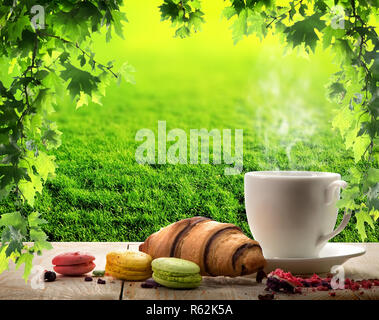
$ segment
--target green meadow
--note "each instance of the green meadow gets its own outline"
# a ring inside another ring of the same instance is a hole
[[[115,60],[118,67],[126,60],[136,68],[135,84],[122,83],[119,87],[115,82],[110,85],[100,105],[92,103],[75,110],[75,104],[68,99],[57,107],[53,117],[62,132],[62,147],[53,151],[58,165],[55,178],[50,180],[36,202],[37,209],[49,223],[44,226],[50,241],[143,241],[147,236],[172,222],[196,215],[208,216],[218,221],[236,223],[251,237],[244,210],[243,176],[245,172],[256,170],[308,170],[337,172],[345,176],[349,167],[354,165],[352,154],[345,149],[338,132],[333,130],[331,122],[335,113],[335,105],[327,101],[325,87],[329,77],[338,68],[333,64],[331,52],[319,49],[308,57],[300,52],[285,51],[279,40],[271,37],[262,41],[251,36],[234,46],[227,21],[220,18],[223,3],[205,6],[206,23],[202,32],[187,39],[173,38],[174,31],[167,22],[161,22],[157,6],[160,1],[128,1],[124,9],[129,20],[124,29],[125,39],[114,38],[110,43],[105,43],[105,36],[95,36],[94,48],[98,61]],[[135,140],[136,132],[144,127],[157,132],[158,119],[166,121],[168,130],[180,127],[189,135],[189,129],[243,129],[244,142],[243,171],[238,175],[224,175],[225,164],[139,165],[135,159],[135,150],[142,143]],[[353,218],[349,225],[334,241],[359,241]],[[368,229],[368,241],[378,241],[379,225],[375,230]],[[5,212],[9,206],[5,204],[0,211]]]

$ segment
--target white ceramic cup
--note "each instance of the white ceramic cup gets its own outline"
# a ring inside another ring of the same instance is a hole
[[[246,212],[250,229],[254,237],[261,245],[265,258],[296,258],[317,257],[321,249],[327,241],[342,231],[350,220],[351,214],[345,214],[340,226],[333,231],[336,222],[338,211],[336,207],[336,202],[339,198],[340,188],[345,188],[347,184],[338,173],[299,171],[257,171],[245,173],[244,183]]]

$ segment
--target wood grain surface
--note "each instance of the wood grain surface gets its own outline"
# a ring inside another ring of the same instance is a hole
[[[96,269],[104,269],[106,252],[120,250],[138,250],[139,243],[132,242],[126,243],[98,242],[62,242],[52,243],[53,249],[35,258],[33,271],[27,284],[22,278],[23,269],[15,270],[14,265],[10,266],[10,270],[0,275],[0,299],[50,299],[68,299],[72,300],[87,299],[118,299],[133,300],[137,299],[148,300],[165,300],[169,299],[188,300],[256,300],[260,294],[266,294],[264,283],[260,284],[255,281],[255,275],[234,278],[224,277],[204,277],[202,285],[198,288],[189,290],[174,290],[161,287],[154,289],[145,289],[141,287],[141,282],[122,281],[108,277],[102,277],[108,282],[104,285],[98,284],[95,277],[93,282],[85,282],[83,277],[68,277],[58,276],[57,281],[45,283],[36,281],[38,277],[38,271],[52,270],[51,260],[56,255],[63,252],[76,251],[89,252],[95,256]],[[346,277],[356,280],[374,278],[379,278],[379,243],[363,243],[353,244],[348,245],[355,245],[364,246],[367,251],[365,255],[348,260],[344,265]],[[379,286],[374,288],[355,291],[347,290],[336,290],[336,296],[330,296],[329,292],[317,291],[313,292],[312,289],[303,289],[302,294],[289,294],[279,293],[275,295],[275,299],[282,300],[311,300],[328,299],[333,300],[346,299],[372,299],[379,300]],[[40,284],[43,288],[35,287]]]
[[[162,287],[155,289],[145,289],[141,288],[140,283],[124,282],[123,299],[155,299],[159,300],[170,299],[213,300],[257,300],[259,295],[267,294],[264,283],[260,284],[255,281],[255,274],[249,276],[232,278],[226,277],[203,277],[203,284],[198,288],[190,290],[172,290]],[[366,254],[362,256],[350,259],[343,265],[345,270],[345,276],[356,280],[374,278],[379,278],[379,243],[357,243],[353,244],[349,243],[348,245],[358,245],[366,248]],[[329,292],[321,291],[312,291],[312,289],[303,289],[302,294],[291,294],[279,293],[275,295],[275,299],[280,300],[321,300],[325,299],[332,300],[345,300],[370,299],[379,300],[379,287],[370,289],[354,291],[350,290],[336,290],[336,296],[330,296]],[[138,250],[139,243],[130,243],[129,250]]]
[[[54,256],[64,252],[73,252],[78,251],[91,253],[95,258],[96,269],[105,269],[105,256],[107,252],[114,250],[125,250],[129,247],[127,243],[101,243],[83,242],[79,243],[71,242],[63,242],[59,243],[52,243],[53,249],[44,252],[43,256],[37,256],[33,262],[33,270],[27,284],[22,277],[23,271],[23,266],[19,270],[15,270],[13,263],[8,271],[3,272],[0,276],[0,299],[20,299],[24,300],[43,299],[53,300],[57,299],[82,300],[102,299],[107,300],[120,299],[120,294],[122,290],[122,281],[106,277],[105,276],[106,284],[97,284],[96,278],[91,282],[84,281],[84,277],[65,277],[58,275],[56,281],[42,283],[43,288],[38,288],[38,283],[36,280],[39,276],[39,272],[45,270],[53,270],[51,261]]]

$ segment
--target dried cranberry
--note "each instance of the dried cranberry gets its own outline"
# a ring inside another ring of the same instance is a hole
[[[350,288],[350,289],[354,291],[359,290],[360,286],[358,283],[353,283]]]
[[[361,283],[362,287],[365,289],[371,289],[372,285],[372,284],[371,282],[367,280],[363,280]]]
[[[325,280],[322,280],[321,283],[323,287],[328,287],[326,288],[331,289],[331,286],[329,282]]]
[[[320,291],[327,291],[330,289],[328,287],[324,286],[321,286],[317,287],[317,290]]]
[[[141,287],[144,288],[156,288],[160,286],[162,286],[153,280],[154,279],[149,278],[151,279],[147,279],[145,282],[141,283]]]
[[[265,278],[267,278],[267,274],[261,269],[257,271],[256,280],[257,283],[262,283],[262,280]]]
[[[301,287],[298,287],[294,288],[294,293],[296,293],[301,294],[302,292],[302,288]]]
[[[56,273],[53,271],[46,271],[44,274],[44,280],[47,282],[51,282],[56,280]]]
[[[336,295],[336,293],[334,292],[329,292],[329,295],[333,297],[337,296]]]
[[[273,293],[269,293],[264,295],[259,294],[258,297],[259,300],[272,300],[274,299],[274,295]]]

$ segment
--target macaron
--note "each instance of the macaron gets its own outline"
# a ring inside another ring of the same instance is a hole
[[[106,259],[106,265],[105,270],[106,274],[118,279],[129,280],[144,280],[151,277],[152,273],[151,266],[152,259],[151,256],[145,253],[137,251],[132,251],[128,250],[124,252],[111,252],[107,254]]]
[[[202,278],[200,274],[200,267],[195,263],[187,260],[176,258],[157,258],[152,261],[153,279],[158,283],[166,287],[179,289],[180,288],[185,289],[196,288],[201,284]]]
[[[55,266],[53,267],[54,271],[60,274],[70,276],[76,276],[85,274],[90,272],[94,269],[96,265],[92,262],[87,262],[89,263],[85,263],[73,265],[65,265]]]
[[[63,253],[58,255],[52,259],[52,263],[54,266],[54,271],[58,273],[63,275],[74,276],[82,275],[89,272],[93,270],[96,266],[94,262],[95,258],[94,256],[87,253],[75,252],[69,252]]]

